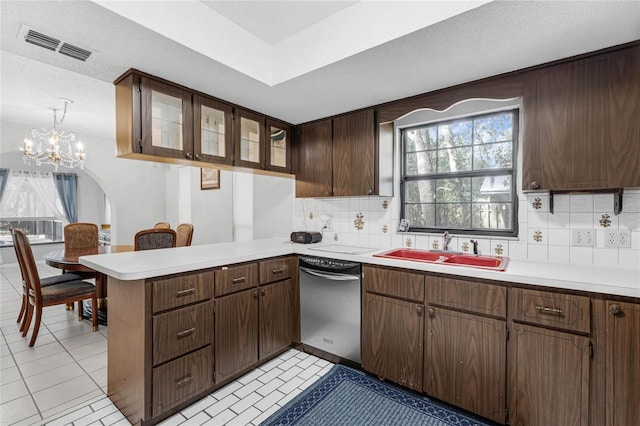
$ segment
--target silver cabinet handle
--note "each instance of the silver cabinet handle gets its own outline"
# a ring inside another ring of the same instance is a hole
[[[232,279],[232,284],[238,284],[246,281],[246,277],[237,277],[239,278]]]
[[[272,270],[272,273],[275,274],[279,274],[284,272],[283,268],[276,268]]]
[[[176,383],[176,387],[179,387],[187,384],[191,382],[192,380],[192,376],[190,375],[188,375],[176,380],[175,385]]]
[[[177,338],[180,338],[185,337],[192,334],[195,330],[195,328],[191,328],[177,333]]]
[[[191,289],[187,289],[179,291],[176,293],[176,297],[181,297],[193,294],[193,292],[194,294],[196,289],[194,288],[189,288]]]
[[[545,307],[541,306],[536,306],[535,309],[540,313],[554,315],[562,316],[563,315],[563,311],[561,309]]]

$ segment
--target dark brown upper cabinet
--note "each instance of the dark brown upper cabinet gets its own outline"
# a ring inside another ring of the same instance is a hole
[[[350,196],[373,195],[375,191],[375,181],[374,177],[375,163],[375,122],[373,108],[359,112],[340,116],[333,119],[333,196]]]
[[[291,128],[288,124],[242,108],[221,100],[131,68],[114,82],[116,90],[116,136],[117,156],[145,160],[204,167],[212,164],[228,170],[238,167],[282,173],[291,173]]]
[[[295,155],[296,197],[328,197],[332,195],[332,119],[324,120],[299,126]]]
[[[524,87],[525,131],[523,150],[523,190],[577,190],[606,189],[640,186],[640,174],[636,172],[640,166],[640,101],[640,47],[634,47],[615,52],[544,68],[530,73]]]
[[[236,107],[234,119],[234,134],[235,156],[234,165],[242,167],[246,167],[260,169],[265,169],[265,117],[261,115],[248,111]]]
[[[193,101],[194,109],[194,154],[193,159],[200,161],[227,164],[233,164],[233,151],[232,138],[233,126],[232,107],[231,105],[198,95],[194,95]]]
[[[291,147],[292,149],[291,139],[292,135],[290,126],[282,122],[270,119],[266,119],[266,131],[265,158],[267,170],[285,173],[291,173]]]
[[[376,124],[374,109],[368,109],[304,125],[298,127],[298,138],[296,146],[296,197],[362,196],[371,195],[380,195],[391,196],[393,189],[392,181],[393,171],[393,132],[388,131],[387,127],[381,126],[380,137],[376,137]]]
[[[193,159],[193,119],[192,94],[186,90],[141,76],[140,82],[141,104],[141,135],[140,148],[142,153],[159,156]]]

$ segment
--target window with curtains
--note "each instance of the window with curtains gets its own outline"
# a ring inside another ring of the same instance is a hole
[[[12,244],[12,240],[9,230],[14,227],[24,230],[28,235],[32,244],[54,242],[61,242],[63,238],[63,228],[66,223],[77,221],[77,175],[30,171],[0,169],[0,243],[4,245]]]

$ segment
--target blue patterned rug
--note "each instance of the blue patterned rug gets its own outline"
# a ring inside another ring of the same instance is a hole
[[[362,372],[340,365],[336,365],[327,374],[296,397],[260,425],[269,426],[306,425],[310,426],[411,425],[438,426],[490,426],[495,424],[488,421],[479,420],[420,394],[381,381]]]

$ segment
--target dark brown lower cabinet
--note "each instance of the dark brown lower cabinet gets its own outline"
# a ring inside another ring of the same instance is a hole
[[[505,423],[506,347],[506,321],[474,315],[441,308],[430,308],[428,312],[425,342],[424,390],[429,395],[500,423]]]
[[[249,367],[258,361],[258,302],[259,290],[255,288],[215,299],[215,334],[216,338],[215,353],[215,359],[216,383],[219,383]]]
[[[606,426],[629,425],[640,426],[640,304],[607,301],[606,338],[606,355],[607,359],[606,376]]]
[[[292,341],[293,327],[292,281],[288,279],[283,281],[260,287],[260,297],[259,316],[260,320],[259,331],[260,337],[259,341],[260,355],[260,360],[278,352],[290,345]]]
[[[170,410],[183,402],[200,394],[213,386],[213,359],[211,347],[206,347],[197,351],[162,365],[153,369],[153,381],[154,385],[153,398],[153,411],[152,416],[156,417]]]
[[[364,292],[363,296],[362,339],[362,366],[365,370],[377,375],[381,378],[400,384],[414,390],[422,391],[423,344],[424,322],[423,312],[425,305]]]
[[[522,324],[513,324],[510,337],[510,382],[509,424],[516,426],[537,426],[552,425],[575,426],[589,426],[590,341],[588,337]],[[620,425],[629,423],[615,423]]]

